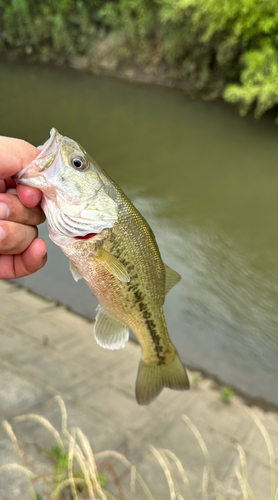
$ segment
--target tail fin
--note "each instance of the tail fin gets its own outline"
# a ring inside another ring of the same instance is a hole
[[[136,386],[136,398],[139,405],[146,405],[153,401],[159,394],[164,387],[166,387],[177,390],[184,390],[189,389],[190,385],[186,371],[181,362],[177,352],[175,349],[175,354],[171,362],[167,364],[155,365],[147,365],[142,359],[139,365]]]

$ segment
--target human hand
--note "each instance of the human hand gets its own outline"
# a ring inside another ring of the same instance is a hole
[[[38,231],[36,226],[44,221],[45,217],[42,210],[38,205],[41,199],[41,192],[37,189],[17,184],[10,178],[36,158],[39,152],[34,146],[22,140],[0,136],[0,279],[13,279],[22,277],[33,273],[40,269],[46,263],[47,257],[46,253],[47,249],[46,244],[42,239],[38,238]]]

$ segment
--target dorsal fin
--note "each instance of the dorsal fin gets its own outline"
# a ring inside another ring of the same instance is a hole
[[[165,269],[165,295],[181,280],[181,276],[179,274],[164,263]]]

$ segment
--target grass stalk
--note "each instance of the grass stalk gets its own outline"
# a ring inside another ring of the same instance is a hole
[[[131,470],[133,466],[132,465],[126,458],[125,456],[119,453],[112,450],[106,450],[108,451],[101,452],[95,455],[96,460],[111,457],[113,457],[117,459],[123,463],[129,470]],[[145,494],[148,499],[149,500],[155,500],[155,499],[151,493],[147,485],[136,469],[136,478],[141,487]]]
[[[26,467],[22,465],[14,463],[10,464],[6,464],[0,467],[0,473],[1,473],[8,470],[17,470],[23,472],[26,476],[30,477],[34,477],[36,475]]]
[[[36,500],[36,495],[33,484],[32,483],[30,479],[30,474],[26,473],[27,470],[29,470],[26,466],[23,454],[21,450],[16,437],[11,426],[7,421],[2,421],[2,425],[8,435],[21,462],[22,470],[25,474],[25,475],[29,490],[32,500]]]
[[[63,490],[65,488],[69,486],[70,486],[70,480],[71,479],[67,478],[59,484],[57,486],[53,492],[50,497],[51,500],[56,500],[58,499],[60,494]],[[82,478],[73,478],[74,482],[77,484],[84,484],[85,482],[86,481]]]
[[[191,490],[189,481],[186,474],[182,464],[180,460],[178,458],[172,451],[167,449],[164,449],[160,451],[162,451],[172,459],[172,460],[175,464],[181,477],[187,491],[187,495],[189,499],[189,500],[193,500],[193,495]]]
[[[40,416],[35,414],[25,414],[27,415],[23,415],[13,418],[14,422],[21,422],[27,420],[32,420],[37,422],[44,426],[53,436],[57,443],[60,448],[65,451],[65,447],[59,433],[49,421],[43,417]]]
[[[81,449],[80,448],[75,441],[74,446],[74,455],[81,469],[84,476],[84,478],[88,491],[90,500],[97,500],[94,493],[92,481],[91,481],[89,468],[87,464]]]
[[[131,467],[130,480],[130,489],[131,493],[135,494],[136,490],[136,470],[135,466],[133,466]]]
[[[98,477],[97,468],[95,461],[94,455],[90,444],[87,438],[82,431],[78,428],[77,427],[76,432],[76,433],[80,441],[81,445],[83,448],[84,452],[86,455],[86,459],[88,463],[88,471],[91,478],[92,483],[98,494],[102,500],[107,500],[105,495],[102,490]]]
[[[170,500],[176,500],[176,494],[174,484],[170,470],[167,464],[162,455],[155,447],[151,445],[150,449],[154,455],[157,459],[165,475],[168,484],[170,495]]]
[[[73,471],[74,450],[76,433],[74,431],[73,435],[70,436],[69,440],[68,461],[68,476],[70,484],[70,486],[73,497],[74,500],[79,500],[79,496],[78,496],[74,480]]]
[[[276,494],[277,492],[275,493],[277,486],[276,476],[275,461],[275,456],[273,447],[268,433],[265,427],[262,423],[258,416],[249,408],[244,408],[247,413],[252,419],[256,425],[259,429],[265,441],[268,452],[271,475],[270,482],[271,480],[271,500],[275,500]]]
[[[208,498],[208,487],[209,473],[208,468],[206,465],[204,468],[202,480],[202,500],[207,500]]]
[[[182,418],[187,425],[195,436],[199,444],[207,464],[210,477],[213,485],[215,496],[217,500],[223,500],[223,498],[219,491],[218,486],[213,467],[206,445],[199,431],[189,418],[185,413],[182,417]]]

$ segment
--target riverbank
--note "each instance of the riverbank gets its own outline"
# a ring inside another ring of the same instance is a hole
[[[138,407],[134,397],[134,387],[140,354],[139,346],[131,342],[121,351],[106,351],[95,344],[92,331],[92,323],[56,304],[38,297],[12,284],[2,281],[0,285],[1,349],[0,355],[1,387],[0,399],[1,403],[0,416],[11,423],[22,447],[31,461],[47,469],[47,450],[54,445],[47,432],[36,423],[13,422],[14,417],[27,413],[38,414],[48,419],[56,428],[60,428],[60,415],[56,408],[47,406],[48,400],[58,394],[62,396],[68,410],[69,426],[80,427],[87,436],[96,453],[106,450],[114,450],[124,454],[136,467],[147,483],[155,499],[166,500],[170,497],[164,474],[150,450],[150,444],[157,448],[170,449],[181,460],[192,491],[193,498],[200,498],[205,484],[204,473],[205,459],[187,418],[197,427],[208,449],[220,492],[225,500],[244,498],[238,480],[243,471],[244,465],[242,450],[238,451],[237,444],[242,446],[246,454],[248,480],[257,500],[270,500],[270,467],[266,444],[256,423],[258,418],[268,432],[274,451],[278,445],[278,413],[253,407],[251,416],[250,409],[239,396],[233,396],[229,405],[220,401],[219,388],[209,379],[198,379],[197,373],[189,372],[193,388],[188,392],[183,393],[165,390],[153,404],[147,407]],[[25,488],[25,477],[11,470],[2,474],[0,485],[0,496],[6,500],[26,500],[30,498]],[[17,460],[8,438],[2,428],[0,435],[0,466]],[[115,469],[123,488],[128,487],[129,478],[125,470],[117,465],[114,457],[110,462]],[[106,470],[108,478],[107,489],[114,483]],[[185,495],[186,481],[180,487],[180,493]],[[146,498],[137,490],[136,499]]]
[[[278,23],[276,2],[258,4],[255,0],[236,1],[231,7],[229,2],[222,2],[220,6],[218,0],[189,0],[182,2],[134,0],[130,3],[123,0],[86,2],[82,0],[76,3],[68,1],[53,5],[42,1],[33,10],[25,0],[11,5],[5,1],[0,7],[0,51],[13,53],[34,62],[59,62],[66,65],[78,56],[78,65],[88,66],[88,59],[95,67],[102,66],[105,71],[143,73],[145,78],[159,81],[169,78],[185,86],[190,93],[201,93],[211,98],[222,97],[229,102],[239,105],[243,115],[251,109],[257,117],[276,106],[278,101],[277,76],[278,72],[276,35]]]
[[[63,68],[65,69],[70,68],[76,71],[95,76],[101,76],[120,79],[132,83],[136,83],[183,90],[185,94],[189,97],[209,100],[217,97],[213,91],[207,91],[203,93],[194,88],[187,78],[182,78],[176,74],[166,66],[162,68],[154,64],[150,64],[140,68],[131,62],[119,63],[117,56],[103,49],[103,44],[101,42],[92,56],[83,56],[77,55],[70,57],[66,61],[62,58],[58,57],[49,62],[43,61],[37,58],[30,58],[22,54],[17,50],[12,50],[8,52],[0,52],[0,61],[6,64],[24,64],[27,66],[34,66]]]

